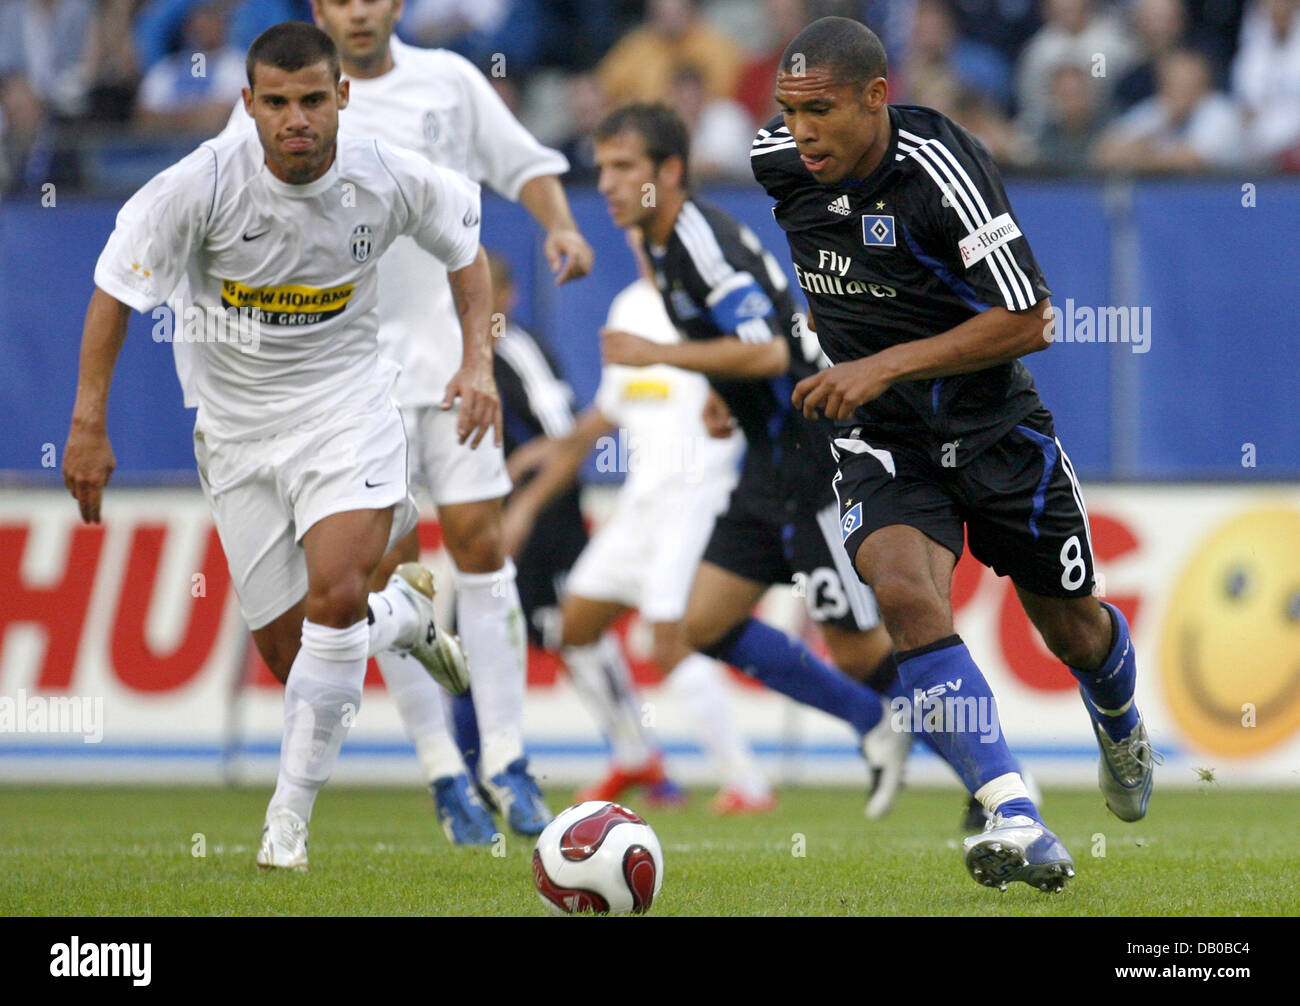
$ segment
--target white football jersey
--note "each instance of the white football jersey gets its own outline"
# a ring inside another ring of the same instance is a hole
[[[710,386],[703,374],[665,365],[638,367],[611,364],[604,367],[594,403],[602,414],[619,427],[618,440],[605,450],[616,449],[627,456],[623,465],[629,473],[620,495],[634,500],[660,496],[685,483],[696,485],[708,479],[733,480],[746,441],[739,429],[728,438],[710,437],[701,418]],[[611,303],[605,327],[628,332],[661,343],[677,343],[681,338],[666,313],[660,293],[652,282],[641,278],[620,292]]]
[[[467,59],[448,50],[410,47],[394,36],[390,44],[395,67],[381,77],[350,79],[350,105],[340,113],[340,135],[374,137],[416,153],[440,167],[452,169],[514,201],[526,183],[537,176],[565,174],[570,166],[562,154],[540,144],[513,116],[485,78]],[[381,262],[379,296],[381,350],[402,367],[394,395],[402,406],[439,405],[447,383],[462,363],[462,339],[445,267],[408,238],[396,241]],[[226,132],[255,130],[241,103],[235,108]]]
[[[197,428],[223,438],[244,439],[268,436],[355,395],[370,398],[391,388],[395,372],[378,353],[378,260],[393,242],[405,235],[452,271],[473,262],[479,246],[479,190],[476,184],[408,152],[374,140],[339,138],[335,161],[321,178],[303,185],[286,184],[269,173],[256,132],[224,135],[208,142],[146,184],[123,207],[94,272],[97,287],[143,313],[171,298],[172,315],[155,311],[154,337],[186,348],[191,370],[188,387],[198,407]],[[454,318],[437,322],[459,329]]]

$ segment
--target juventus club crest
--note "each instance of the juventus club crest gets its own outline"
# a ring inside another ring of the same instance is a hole
[[[350,250],[353,261],[360,263],[365,262],[370,256],[373,246],[373,231],[368,225],[360,224],[353,229],[350,240]]]

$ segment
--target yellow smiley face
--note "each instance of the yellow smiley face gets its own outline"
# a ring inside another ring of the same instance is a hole
[[[1300,729],[1300,511],[1279,507],[1250,511],[1219,527],[1194,554],[1177,585],[1166,618],[1161,652],[1164,689],[1173,715],[1192,741],[1210,751],[1231,756],[1252,756],[1284,742]]]

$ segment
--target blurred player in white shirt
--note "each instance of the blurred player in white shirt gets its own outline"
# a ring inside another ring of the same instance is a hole
[[[500,445],[486,440],[472,450],[458,441],[455,397],[447,382],[460,361],[452,293],[439,263],[411,241],[398,241],[381,264],[379,283],[381,352],[402,366],[395,391],[408,435],[411,482],[432,497],[456,571],[457,622],[469,665],[482,740],[481,782],[514,831],[537,835],[551,817],[528,768],[521,737],[527,650],[513,565],[501,547],[502,500],[511,488]],[[585,275],[591,267],[592,251],[577,229],[558,177],[569,169],[564,156],[539,144],[514,118],[477,68],[456,53],[407,46],[392,34],[403,7],[400,0],[312,0],[316,22],[337,43],[353,97],[341,120],[342,136],[375,136],[491,187],[525,206],[546,232],[544,251],[559,283]],[[395,653],[380,656],[379,665],[414,743],[445,829],[468,825],[466,815],[485,817],[445,721],[441,694],[418,664]],[[413,529],[387,557],[376,576],[381,579],[398,563],[419,558],[418,540]],[[248,128],[237,109],[230,129]]]
[[[241,607],[260,652],[286,687],[280,768],[256,862],[266,868],[307,869],[307,827],[317,793],[328,777],[360,703],[367,657],[395,647],[455,692],[468,687],[463,657],[433,622],[432,577],[415,563],[400,568],[383,591],[367,589],[387,550],[415,526],[416,512],[406,482],[406,445],[401,418],[390,397],[395,371],[378,353],[377,259],[403,234],[443,263],[456,298],[463,358],[447,385],[461,399],[456,437],[475,445],[494,427],[501,438],[501,411],[491,374],[490,279],[478,238],[479,198],[476,184],[378,140],[338,138],[338,114],[349,98],[333,42],[313,26],[291,21],[264,31],[249,50],[244,101],[257,132],[218,136],[149,182],[123,208],[98,262],[83,335],[79,381],[64,463],[65,480],[87,522],[99,521],[102,493],[115,465],[106,427],[107,398],[130,309],[146,311],[182,290],[189,303],[174,318],[191,351],[188,390],[198,407],[194,435],[200,480],[226,553]]]
[[[606,465],[627,473],[615,510],[584,550],[567,579],[562,607],[562,643],[575,680],[591,676],[570,656],[591,649],[622,612],[635,608],[652,627],[655,662],[667,671],[677,664],[681,625],[694,576],[717,515],[726,508],[746,442],[703,376],[668,366],[632,367],[606,364],[594,403],[581,414],[571,433],[555,441],[535,479],[516,493],[507,510],[508,538],[518,537],[547,503],[572,480],[593,445],[598,445]],[[723,784],[714,810],[732,813],[769,809],[774,796],[737,724],[721,667],[714,661],[687,662],[668,679],[716,765]],[[596,713],[610,735],[613,770],[600,782],[578,794],[577,800],[617,800],[626,788],[658,785],[665,778],[656,745],[641,725],[634,702],[606,703]],[[681,338],[667,316],[637,242],[632,242],[643,275],[613,300],[605,327],[631,331],[656,342],[675,343]],[[617,694],[635,694],[630,680],[621,682]],[[580,689],[590,705],[596,690]]]

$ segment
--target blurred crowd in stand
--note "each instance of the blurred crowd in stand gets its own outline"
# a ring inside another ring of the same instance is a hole
[[[749,180],[748,148],[755,129],[777,111],[771,91],[784,45],[809,21],[830,14],[859,18],[878,31],[890,57],[891,101],[939,108],[977,135],[1007,171],[1044,174],[1268,172],[1300,171],[1300,0],[604,0],[407,0],[398,31],[408,43],[455,49],[479,65],[504,100],[539,138],[565,151],[573,165],[572,182],[592,179],[592,130],[606,110],[629,100],[663,99],[678,108],[692,130],[694,176],[704,181]],[[120,190],[161,150],[162,163],[223,127],[244,83],[244,52],[253,38],[270,23],[312,16],[309,0],[6,0],[0,4],[0,192],[38,192],[47,181],[77,189]]]

